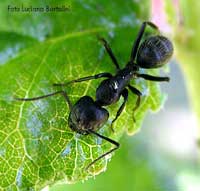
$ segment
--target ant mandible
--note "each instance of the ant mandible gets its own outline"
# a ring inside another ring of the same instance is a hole
[[[68,104],[70,109],[70,113],[68,119],[68,123],[70,128],[74,131],[78,133],[83,135],[92,134],[97,136],[109,142],[115,146],[114,148],[103,154],[99,157],[92,161],[86,168],[87,169],[99,160],[115,150],[119,148],[120,144],[113,140],[97,133],[98,130],[107,122],[109,115],[108,111],[101,106],[111,105],[119,100],[120,96],[124,96],[124,102],[120,107],[115,118],[112,123],[119,117],[124,108],[128,98],[128,91],[126,87],[128,87],[132,92],[138,96],[134,110],[138,108],[140,104],[140,96],[142,95],[140,91],[130,85],[129,83],[131,79],[140,77],[147,80],[156,81],[169,81],[169,77],[161,77],[153,76],[146,74],[142,74],[138,73],[140,67],[143,68],[155,68],[160,67],[169,60],[173,53],[173,48],[172,44],[166,37],[162,36],[153,36],[148,38],[139,46],[140,41],[145,30],[146,25],[148,25],[157,30],[158,30],[157,26],[150,22],[144,22],[142,25],[132,49],[130,60],[127,64],[124,69],[120,69],[119,65],[112,51],[107,42],[103,39],[100,39],[103,43],[117,70],[117,74],[113,76],[109,73],[103,73],[74,80],[65,84],[53,84],[56,86],[61,86],[76,82],[80,82],[93,79],[97,79],[102,77],[106,77],[107,79],[101,82],[101,83],[97,89],[96,96],[96,102],[91,97],[87,96],[81,97],[73,106],[66,92],[62,90],[49,94],[37,97],[31,98],[15,98],[16,100],[23,101],[34,101],[59,94],[63,96],[66,100]],[[137,56],[136,63],[135,60],[136,54]]]
[[[115,147],[100,156],[91,162],[86,168],[86,170],[95,163],[102,158],[119,148],[120,144],[117,142],[113,140],[98,133],[97,132],[107,121],[109,117],[109,112],[104,108],[103,108],[95,101],[89,96],[85,96],[81,97],[73,106],[66,92],[62,90],[53,93],[37,97],[29,98],[15,98],[15,100],[22,101],[34,101],[52,96],[59,95],[59,94],[63,96],[68,104],[70,111],[68,119],[68,124],[71,129],[76,132],[80,134],[85,135],[92,134],[105,140],[109,142],[115,146]]]
[[[74,83],[81,82],[94,79],[103,78],[108,78],[101,82],[96,91],[96,102],[101,106],[107,106],[116,103],[120,99],[121,95],[124,99],[124,100],[111,124],[111,129],[113,130],[112,126],[122,112],[128,99],[128,89],[137,96],[135,107],[133,109],[133,113],[137,110],[140,104],[142,94],[139,90],[134,87],[130,85],[130,80],[138,78],[142,78],[146,80],[161,82],[165,81],[169,82],[169,77],[164,77],[152,76],[147,74],[143,74],[139,73],[139,68],[149,69],[161,67],[170,59],[173,53],[173,46],[171,42],[165,37],[161,35],[156,35],[148,37],[140,46],[140,42],[145,31],[146,26],[148,25],[155,30],[159,31],[157,26],[151,22],[145,21],[142,25],[135,41],[132,48],[130,59],[124,68],[120,69],[118,62],[106,40],[102,38],[99,39],[103,44],[112,61],[116,68],[116,73],[114,76],[110,73],[105,72],[97,74],[93,76],[89,76],[73,80],[69,82],[65,83],[56,83],[52,85],[57,86],[65,86]],[[133,118],[135,122],[135,119],[133,114]]]

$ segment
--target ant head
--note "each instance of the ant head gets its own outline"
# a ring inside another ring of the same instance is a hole
[[[136,60],[139,67],[144,68],[155,68],[162,67],[171,57],[173,53],[173,46],[170,40],[163,36],[157,35],[156,36],[152,36],[146,39],[140,46],[137,54],[137,58]]]
[[[108,111],[105,109],[101,107],[89,96],[84,96],[78,100],[72,108],[69,115],[68,122],[70,128],[75,131],[81,134],[89,134],[88,131],[89,130],[97,131],[97,130],[105,124],[108,119],[109,115]]]

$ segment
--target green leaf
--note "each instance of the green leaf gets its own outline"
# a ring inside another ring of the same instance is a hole
[[[22,48],[15,52],[15,58],[6,57],[7,62],[5,62],[0,66],[0,123],[1,127],[0,134],[0,186],[1,190],[38,190],[50,184],[60,181],[64,181],[70,183],[86,179],[100,173],[105,170],[108,159],[102,159],[86,171],[85,168],[91,161],[110,149],[113,146],[102,140],[91,135],[86,136],[77,134],[70,129],[67,122],[69,109],[63,97],[57,96],[33,102],[21,102],[13,100],[13,96],[22,97],[33,97],[50,93],[57,90],[51,86],[55,82],[65,82],[77,78],[95,74],[106,71],[114,73],[115,69],[110,59],[97,39],[97,35],[103,36],[108,39],[116,55],[120,62],[120,66],[124,67],[129,57],[132,44],[139,29],[140,23],[136,24],[136,15],[139,15],[139,4],[131,2],[118,1],[112,2],[102,1],[102,4],[85,1],[75,1],[72,5],[72,12],[66,15],[62,14],[41,14],[34,16],[34,13],[22,15],[22,13],[12,14],[8,17],[12,25],[10,26],[3,22],[3,28],[10,48],[22,42],[18,40],[22,38],[25,44]],[[115,133],[111,132],[109,126],[123,100],[122,99],[117,103],[107,108],[110,114],[110,118],[106,125],[99,130],[99,133],[119,141],[119,139],[126,130],[130,134],[137,132],[141,126],[144,116],[149,109],[156,110],[161,106],[163,96],[160,93],[158,84],[138,79],[133,81],[133,85],[138,88],[143,92],[142,103],[136,114],[137,123],[133,123],[133,115],[132,110],[135,104],[136,96],[129,94],[129,100],[123,113],[114,125]],[[95,91],[101,80],[94,80],[86,82],[80,83],[64,88],[69,95],[70,99],[74,104],[82,95],[89,95],[95,98]],[[42,32],[38,37],[32,33],[27,37],[29,31],[31,27],[30,23],[34,17],[41,18],[34,22],[39,25],[40,21],[47,18],[51,25],[51,35],[45,40]],[[11,32],[16,35],[15,42],[11,43],[12,39],[7,34]],[[30,19],[26,26],[16,27],[19,22],[23,23]],[[3,47],[2,49],[2,55],[6,54]],[[43,6],[36,1],[35,0],[34,4]],[[44,40],[39,42],[40,37]],[[1,21],[5,17],[0,17]],[[157,73],[155,70],[150,72]],[[4,48],[6,44],[4,40]]]
[[[49,187],[49,191],[62,191],[67,190],[67,191],[90,190],[102,190],[106,191],[125,190],[152,191],[162,191],[177,190],[177,188],[174,184],[174,178],[169,171],[173,168],[173,172],[177,170],[174,166],[169,166],[167,162],[170,162],[169,158],[166,158],[166,154],[162,159],[162,154],[157,150],[155,150],[155,146],[152,151],[148,146],[149,143],[147,140],[143,140],[148,143],[144,144],[142,138],[148,136],[143,130],[143,135],[138,135],[134,138],[126,137],[124,136],[121,141],[121,145],[120,149],[110,163],[108,169],[105,174],[100,175],[95,179],[90,179],[87,181],[74,184],[59,184]],[[162,167],[166,165],[168,167]]]
[[[0,65],[3,64],[4,64],[10,59],[16,56],[20,50],[21,50],[38,42],[38,41],[34,39],[27,36],[20,35],[12,32],[0,32],[0,43],[1,41],[0,48]]]

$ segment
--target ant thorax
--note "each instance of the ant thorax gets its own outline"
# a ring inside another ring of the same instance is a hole
[[[52,96],[59,95],[63,97],[68,104],[70,111],[68,119],[68,125],[71,130],[77,133],[84,135],[92,134],[114,145],[115,147],[106,152],[88,164],[87,169],[101,159],[115,150],[119,148],[119,143],[96,132],[107,123],[109,116],[109,112],[102,106],[108,106],[117,102],[123,96],[123,101],[116,113],[115,117],[112,121],[110,126],[113,131],[112,125],[120,116],[123,111],[128,100],[129,92],[130,92],[136,96],[136,101],[133,110],[133,121],[136,122],[134,115],[134,113],[140,106],[142,96],[142,92],[130,84],[130,80],[137,78],[143,78],[141,79],[157,82],[169,82],[170,78],[166,76],[154,76],[139,72],[139,68],[150,69],[161,67],[170,59],[173,53],[173,46],[170,40],[163,36],[159,35],[154,35],[153,37],[149,37],[141,43],[142,38],[145,31],[146,25],[157,31],[159,31],[157,26],[153,23],[148,21],[144,21],[133,44],[129,61],[124,68],[121,69],[115,56],[110,46],[104,38],[99,38],[111,59],[112,62],[116,69],[116,74],[114,75],[108,72],[99,73],[95,75],[79,78],[66,83],[55,83],[52,85],[62,87],[70,84],[75,83],[102,78],[105,78],[99,85],[96,90],[96,100],[93,100],[91,96],[83,96],[79,98],[75,104],[72,104],[66,91],[62,90],[56,91],[55,92],[40,96],[31,98],[15,98],[15,100],[22,101],[34,101]]]

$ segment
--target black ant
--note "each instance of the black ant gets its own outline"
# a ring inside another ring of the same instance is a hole
[[[148,25],[155,30],[159,31],[157,26],[151,22],[143,22],[139,32],[135,41],[133,45],[131,53],[130,60],[126,65],[124,69],[120,69],[118,62],[106,40],[102,38],[99,39],[103,44],[112,61],[116,68],[116,73],[114,76],[109,73],[100,73],[93,76],[90,76],[77,79],[71,81],[63,84],[54,84],[54,86],[64,86],[73,83],[81,82],[94,79],[103,78],[108,78],[101,82],[96,91],[96,102],[101,106],[107,106],[117,102],[121,96],[125,99],[122,104],[118,110],[116,116],[112,121],[111,126],[111,130],[114,122],[115,122],[122,112],[128,99],[128,88],[133,94],[137,95],[137,98],[135,106],[133,109],[133,112],[139,108],[140,102],[142,94],[139,90],[134,87],[130,85],[130,80],[138,78],[142,78],[146,80],[162,82],[163,81],[170,81],[169,77],[163,77],[153,76],[146,74],[142,74],[138,73],[140,68],[148,69],[162,67],[171,57],[173,53],[173,46],[171,42],[165,37],[160,35],[156,35],[148,37],[145,41],[140,44],[143,35],[146,27]],[[135,122],[135,119],[133,114],[133,118]]]
[[[61,90],[53,93],[42,96],[31,98],[15,98],[16,100],[23,101],[34,101],[52,96],[57,95],[59,94],[63,96],[68,104],[70,109],[68,120],[69,127],[74,131],[80,134],[86,135],[91,134],[92,134],[101,138],[109,142],[115,146],[115,147],[110,150],[94,160],[86,167],[86,170],[96,162],[110,153],[119,148],[120,144],[117,142],[113,140],[98,133],[97,132],[107,121],[109,117],[109,112],[104,108],[103,108],[95,101],[89,96],[85,96],[81,97],[73,106],[66,92]]]
[[[145,30],[146,25],[158,30],[157,26],[150,22],[144,22],[142,25],[132,49],[130,61],[127,64],[124,69],[120,69],[119,65],[111,49],[108,44],[104,39],[100,39],[103,43],[105,48],[112,60],[117,70],[117,74],[113,76],[109,73],[102,73],[92,76],[90,76],[71,81],[65,84],[53,84],[56,86],[60,86],[67,85],[71,83],[80,82],[88,80],[101,78],[104,77],[109,78],[101,82],[101,83],[97,89],[96,94],[96,102],[91,97],[87,96],[81,97],[73,106],[66,92],[64,91],[59,91],[49,94],[42,96],[31,98],[16,98],[16,100],[25,101],[33,101],[60,94],[65,98],[68,104],[70,109],[70,113],[68,119],[68,123],[70,128],[74,131],[80,134],[86,135],[91,134],[95,135],[115,145],[115,147],[94,160],[85,168],[87,169],[96,162],[110,153],[119,148],[120,144],[113,140],[97,133],[98,130],[107,122],[109,115],[108,111],[101,106],[111,105],[119,100],[120,96],[124,96],[124,102],[120,107],[115,118],[112,123],[119,117],[124,108],[128,98],[128,91],[126,87],[128,87],[132,92],[138,96],[134,110],[135,110],[139,107],[140,103],[141,92],[129,84],[130,80],[139,77],[143,78],[147,80],[156,81],[169,81],[169,77],[161,77],[153,76],[146,74],[142,74],[138,73],[140,67],[143,68],[153,68],[160,67],[166,62],[167,62],[172,55],[173,51],[173,47],[172,44],[166,37],[157,35],[148,38],[139,46],[142,36]],[[135,60],[136,54],[137,56],[136,63]]]

